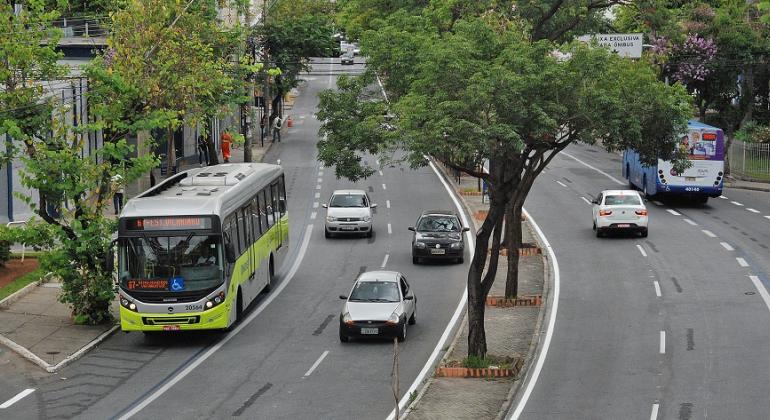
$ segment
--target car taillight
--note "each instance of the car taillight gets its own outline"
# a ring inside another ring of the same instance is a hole
[[[610,210],[600,210],[599,212],[599,216],[608,216],[612,214],[612,211]]]
[[[638,215],[642,216],[646,216],[648,215],[648,211],[646,210],[637,210],[634,212]]]

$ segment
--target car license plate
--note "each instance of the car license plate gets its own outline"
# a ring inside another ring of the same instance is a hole
[[[181,329],[179,325],[165,325],[163,328],[164,331],[178,331]]]
[[[622,228],[626,228],[630,227],[630,224],[618,224],[617,227]]]
[[[431,254],[436,255],[441,255],[445,254],[445,250],[443,249],[431,249]]]
[[[692,181],[692,182],[696,181],[696,177],[685,177],[685,180],[688,181]]]
[[[355,228],[352,226],[341,226],[340,229],[343,230],[352,230]]]
[[[378,328],[361,328],[361,334],[364,335],[374,335],[378,334]]]

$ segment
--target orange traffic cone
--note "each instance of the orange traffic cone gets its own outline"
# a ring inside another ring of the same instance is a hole
[[[287,125],[288,127],[292,127],[293,125],[293,121],[290,115],[287,119]]]

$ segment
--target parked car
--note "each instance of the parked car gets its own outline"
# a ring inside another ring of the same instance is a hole
[[[372,209],[377,208],[377,204],[372,203],[367,193],[362,190],[335,190],[332,194],[328,203],[322,206],[327,209],[327,214],[325,224],[325,237],[329,238],[334,235],[340,233],[363,233],[368,237],[373,236]]]
[[[593,227],[597,237],[603,236],[606,232],[615,231],[624,231],[638,233],[643,237],[648,237],[648,213],[643,199],[637,190],[604,190],[592,202]]]
[[[340,341],[347,342],[352,337],[395,337],[400,341],[405,341],[407,334],[407,325],[414,325],[416,321],[415,317],[417,300],[403,273],[392,271],[371,271],[360,274],[348,295],[340,295],[340,299],[346,300],[339,317],[339,333]]]
[[[414,232],[412,240],[412,263],[417,264],[424,259],[438,259],[445,260],[450,259],[461,264],[464,260],[465,241],[463,233],[469,231],[469,227],[463,227],[457,214],[453,211],[433,210],[423,212],[419,217],[415,226],[407,228]]]

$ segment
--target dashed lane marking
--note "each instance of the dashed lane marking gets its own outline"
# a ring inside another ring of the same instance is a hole
[[[320,184],[316,186],[316,190],[320,190],[322,187]]]
[[[697,223],[689,219],[685,219],[687,218],[683,219],[685,222],[693,226],[697,226]]]
[[[317,180],[317,181],[319,184],[323,182],[323,178],[319,177]]]
[[[1,405],[0,404],[0,409],[6,409],[10,407],[14,404],[35,391],[35,389],[29,388],[20,392],[16,395],[10,399],[6,401]]]
[[[636,246],[644,258],[648,256],[646,252],[642,246],[638,244]]]
[[[728,251],[734,251],[734,249],[729,243],[725,242],[721,242],[720,245]]]
[[[760,211],[752,208],[748,208],[745,210],[749,210],[748,211],[756,214],[761,213]]]
[[[721,199],[727,200],[729,199],[725,196],[722,195],[718,197]]]
[[[592,205],[591,201],[590,201],[586,198],[582,196],[581,195],[581,199],[589,205]]]
[[[322,353],[322,354],[315,362],[310,368],[303,376],[306,377],[310,376],[313,372],[316,369],[329,353],[328,349]]]
[[[749,265],[747,261],[744,258],[738,257],[737,256],[736,260],[738,264],[742,267],[749,267]]]
[[[712,238],[716,238],[717,236],[715,234],[708,230],[702,230],[703,233]]]
[[[389,208],[391,207],[390,200],[386,200],[386,207]]]
[[[317,199],[320,198],[320,192],[316,192],[315,194],[315,198]]]
[[[386,184],[382,184],[383,191],[384,190],[388,189],[387,188]]]
[[[681,214],[676,211],[672,209],[667,209],[666,211],[675,216],[681,216]]]
[[[741,203],[736,201],[731,201],[731,203],[737,206],[745,206]]]
[[[310,216],[311,221],[312,220],[316,219],[317,215],[317,212],[312,212]]]
[[[318,202],[314,202],[313,204],[313,208],[317,208],[319,207],[319,203]]]
[[[389,235],[392,234],[392,228],[391,223],[388,223],[387,227],[388,229],[388,233]]]
[[[561,186],[566,188],[567,186],[566,184],[562,183],[563,182],[557,180],[556,183],[560,185]]]
[[[660,331],[660,338],[659,353],[661,354],[665,354],[666,340],[666,332],[664,331]]]
[[[660,285],[658,281],[654,281],[654,285],[655,291],[657,297],[661,297],[662,295]]]
[[[659,408],[659,405],[660,404],[656,403],[652,405],[652,409],[650,417],[650,420],[657,420]]]
[[[379,175],[382,176],[383,176],[383,173],[380,169],[379,171]]]
[[[381,268],[385,268],[387,264],[389,258],[389,254],[386,254],[383,261],[381,265]]]

